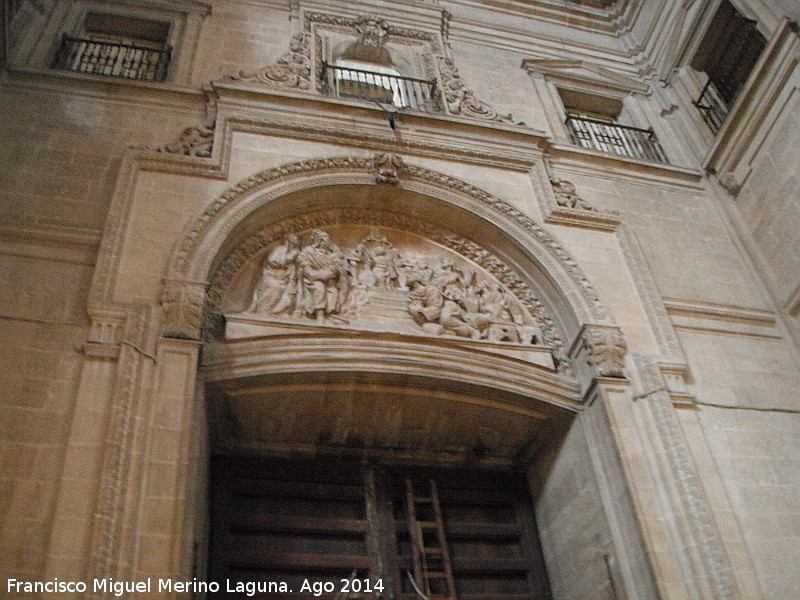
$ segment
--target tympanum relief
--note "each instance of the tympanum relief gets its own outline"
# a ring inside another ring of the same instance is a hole
[[[286,235],[254,256],[238,281],[234,280],[231,286],[243,288],[237,293],[232,293],[225,313],[229,320],[241,317],[302,325],[330,326],[488,341],[498,343],[533,345],[546,343],[540,324],[519,300],[489,273],[456,253],[409,232],[359,225],[342,225]],[[247,305],[240,310],[233,309],[236,302]]]

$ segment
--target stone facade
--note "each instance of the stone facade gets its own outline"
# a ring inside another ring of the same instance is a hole
[[[799,8],[789,0],[731,1],[741,15],[756,22],[767,46],[718,133],[711,133],[694,104],[703,83],[690,63],[721,2],[495,0],[293,1],[259,0],[20,0],[9,4],[0,87],[0,250],[3,366],[0,453],[0,577],[8,598],[112,597],[110,593],[8,593],[7,581],[203,579],[208,547],[209,453],[339,455],[460,468],[526,473],[553,599],[792,599],[800,588],[795,557],[800,555],[800,198]],[[51,67],[63,36],[87,37],[91,15],[106,15],[110,23],[167,23],[171,60],[163,82]],[[341,75],[347,50],[385,49],[397,71],[419,85],[371,83],[372,100],[333,91],[367,76]],[[579,103],[638,132],[622,154],[576,142],[563,122]],[[280,398],[282,387],[307,390],[316,412]],[[651,129],[668,163],[639,154]],[[435,413],[426,438],[412,424]],[[336,395],[344,386],[363,414]],[[157,591],[127,597],[178,597]]]

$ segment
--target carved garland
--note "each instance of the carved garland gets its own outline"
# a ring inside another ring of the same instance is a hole
[[[557,327],[543,305],[517,273],[488,251],[475,243],[452,233],[396,213],[385,212],[342,210],[331,210],[311,213],[285,220],[250,237],[230,253],[216,272],[209,287],[205,309],[207,317],[205,328],[208,332],[213,324],[214,313],[218,312],[222,294],[241,267],[256,253],[291,234],[336,224],[348,223],[400,229],[421,235],[452,250],[486,270],[520,301],[541,326],[545,343],[553,348],[557,355],[561,354],[563,343],[557,331]]]

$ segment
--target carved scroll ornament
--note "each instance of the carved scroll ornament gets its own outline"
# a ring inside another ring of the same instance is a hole
[[[550,180],[555,194],[557,204],[562,207],[590,211],[595,210],[591,205],[579,196],[573,183],[565,180]]]
[[[524,125],[524,123],[515,121],[510,114],[502,115],[498,113],[486,103],[476,98],[473,91],[467,88],[451,58],[441,58],[439,63],[443,89],[447,103],[448,111],[452,114],[517,125]]]
[[[178,140],[174,142],[161,147],[158,151],[167,153],[198,157],[210,157],[212,153],[212,149],[214,133],[214,125],[202,125],[189,127],[183,130]]]
[[[284,87],[308,90],[310,86],[311,63],[308,45],[308,36],[302,32],[292,36],[290,43],[290,50],[274,64],[263,68],[253,73],[247,74],[241,71],[238,75],[227,78],[235,81],[250,82],[256,82]]]

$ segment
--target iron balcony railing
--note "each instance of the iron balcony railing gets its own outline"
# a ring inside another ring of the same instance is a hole
[[[716,84],[710,79],[706,84],[697,100],[693,102],[700,112],[704,120],[713,133],[717,133],[726,119],[734,102],[736,97],[736,93]]]
[[[111,43],[64,36],[62,40],[62,44],[53,65],[56,68],[85,73],[148,81],[165,81],[171,53],[169,47],[162,49],[147,48],[133,44]]]
[[[584,148],[665,163],[669,162],[652,129],[646,130],[569,114],[565,123],[572,142]]]
[[[425,80],[408,77],[380,73],[327,64],[323,64],[322,85],[322,92],[329,96],[358,98],[401,107],[407,107],[428,112],[440,112],[441,108],[435,80]]]

